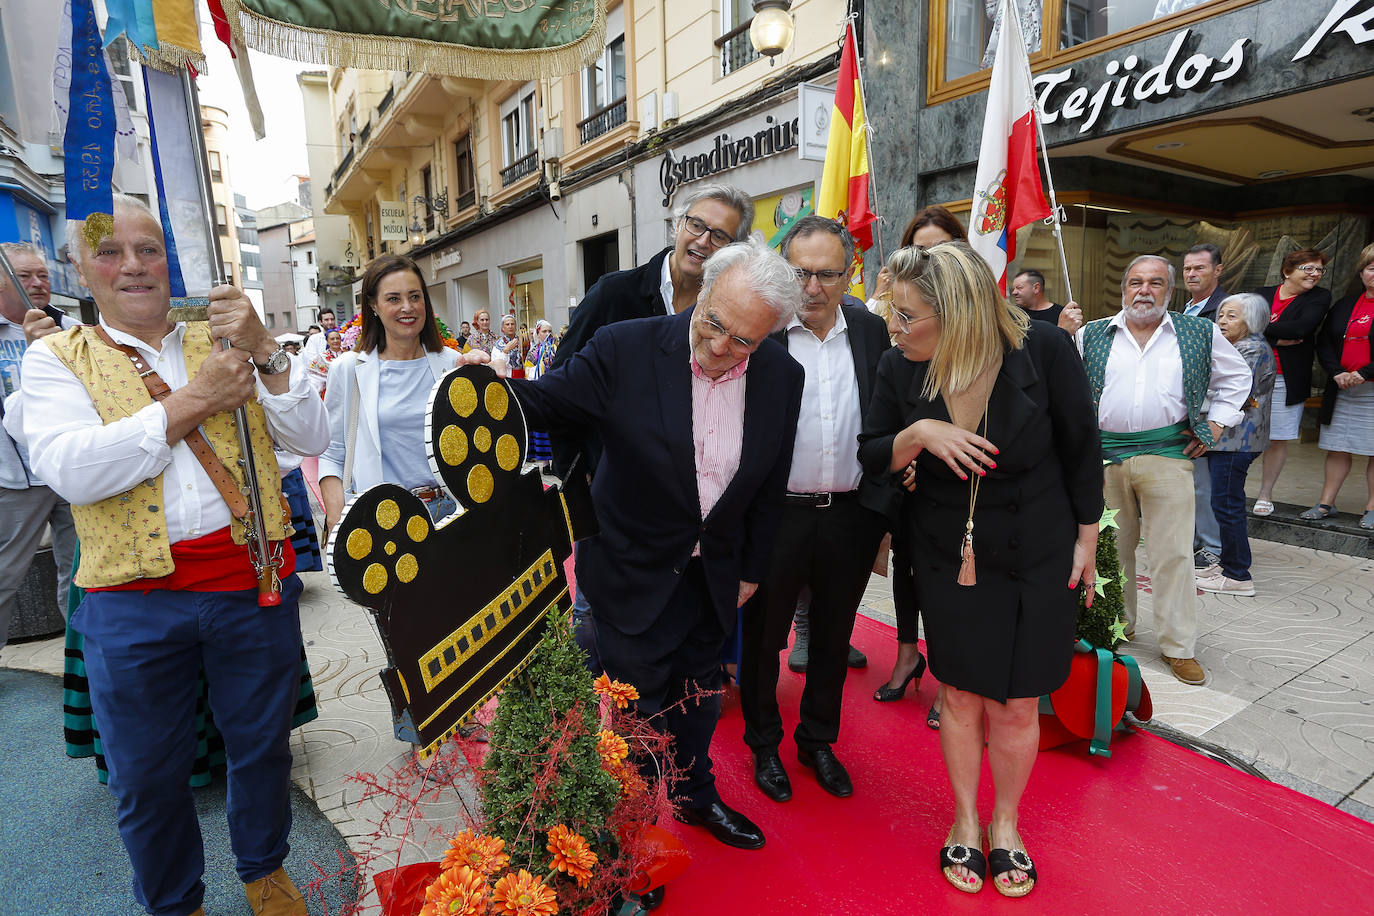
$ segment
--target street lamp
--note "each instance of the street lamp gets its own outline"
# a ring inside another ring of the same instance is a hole
[[[423,243],[425,239],[425,230],[418,217],[418,207],[422,205],[430,212],[439,213],[447,218],[449,205],[446,191],[432,198],[417,194],[413,199],[413,221],[409,230],[411,246],[417,246]]]
[[[775,57],[786,49],[793,38],[795,27],[790,11],[791,0],[753,0],[754,15],[749,31],[750,41],[758,53],[770,59],[770,67],[775,61]]]

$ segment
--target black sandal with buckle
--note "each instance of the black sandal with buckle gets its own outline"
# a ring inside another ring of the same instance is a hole
[[[1010,850],[1002,848],[991,848],[991,827],[988,831],[990,848],[987,858],[993,877],[993,885],[1003,896],[1017,898],[1029,894],[1034,887],[1038,877],[1033,861],[1023,849]],[[997,879],[1002,875],[1013,870],[1018,870],[1026,874],[1026,879],[1020,882],[1004,884]]]
[[[969,847],[963,844],[950,844],[941,848],[939,856],[942,873],[948,882],[957,889],[970,894],[980,891],[987,873],[988,864],[980,848]],[[973,873],[977,879],[976,884],[954,874],[952,868],[963,867]]]

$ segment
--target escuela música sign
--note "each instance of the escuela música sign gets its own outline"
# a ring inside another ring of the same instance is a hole
[[[1161,62],[1151,67],[1134,52],[1107,62],[1105,69],[1107,79],[1097,87],[1079,86],[1070,89],[1076,70],[1072,67],[1036,76],[1033,83],[1044,124],[1081,121],[1077,132],[1086,133],[1098,123],[1104,110],[1135,106],[1139,103],[1153,102],[1224,83],[1236,77],[1242,70],[1250,38],[1237,38],[1219,57],[1197,51],[1185,58],[1184,49],[1192,30],[1185,29],[1177,34]]]
[[[799,137],[799,118],[777,121],[770,115],[764,118],[768,126],[753,134],[732,140],[727,133],[718,134],[711,149],[705,152],[678,158],[669,150],[665,151],[660,167],[660,187],[664,195],[663,206],[669,206],[673,195],[679,186],[796,148]]]

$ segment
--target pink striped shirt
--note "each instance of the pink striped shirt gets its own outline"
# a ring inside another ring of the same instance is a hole
[[[748,358],[715,380],[705,376],[693,352],[691,356],[693,442],[698,491],[702,518],[706,518],[737,472],[741,456]],[[693,556],[701,554],[699,543],[693,550]]]

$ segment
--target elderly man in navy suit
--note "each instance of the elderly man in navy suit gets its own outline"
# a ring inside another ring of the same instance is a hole
[[[580,544],[576,571],[591,600],[594,641],[607,674],[638,687],[638,712],[653,717],[675,739],[674,758],[681,777],[669,790],[680,821],[704,827],[722,843],[749,850],[764,846],[764,833],[750,820],[724,803],[716,790],[709,750],[719,712],[718,693],[697,698],[691,694],[719,689],[721,648],[736,626],[737,612],[766,575],[791,461],[803,383],[803,370],[770,335],[790,322],[800,305],[801,291],[791,266],[774,252],[748,242],[723,247],[707,262],[697,305],[677,315],[620,322],[601,328],[574,358],[536,381],[511,382],[531,427],[596,433],[604,449],[591,491],[600,533]]]

